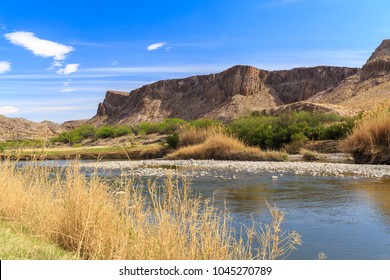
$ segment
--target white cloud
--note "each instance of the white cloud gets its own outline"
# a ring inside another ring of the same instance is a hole
[[[20,110],[17,107],[13,106],[3,106],[1,107],[0,108],[0,114],[5,115],[16,113]]]
[[[6,73],[7,72],[11,70],[11,64],[8,62],[4,61],[0,61],[0,74]]]
[[[66,68],[60,69],[58,70],[57,73],[63,75],[61,74],[66,75],[77,72],[79,65],[80,64],[68,64],[64,67]]]
[[[62,67],[63,65],[62,63],[56,60],[54,60],[54,61],[50,67],[45,70],[52,70],[58,67]]]
[[[118,61],[116,61],[116,60],[112,62],[111,65],[114,66],[119,64]]]
[[[159,42],[157,43],[156,43],[149,45],[146,49],[149,51],[153,51],[158,49],[166,44],[165,42]]]
[[[75,90],[76,89],[67,88],[65,89],[60,90],[60,92],[65,92],[63,93],[70,92],[74,92]]]
[[[34,55],[42,57],[53,57],[56,61],[61,61],[65,59],[67,54],[75,50],[72,46],[67,46],[62,44],[47,40],[36,37],[34,33],[30,32],[20,31],[18,32],[8,33],[4,35],[6,39],[10,41],[12,44],[20,46],[34,53]]]

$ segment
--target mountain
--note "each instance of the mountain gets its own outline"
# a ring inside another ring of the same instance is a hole
[[[318,111],[330,111],[345,115],[351,115],[388,101],[390,97],[390,40],[384,40],[361,69],[357,68],[323,66],[277,71],[268,71],[249,66],[235,66],[220,73],[207,75],[195,76],[187,78],[158,81],[129,92],[107,91],[104,101],[98,105],[97,114],[88,122],[96,125],[105,124],[126,123],[135,124],[143,121],[156,122],[168,117],[175,117],[188,120],[205,117],[223,119],[233,119],[253,111],[283,111],[295,109],[302,109]]]
[[[307,100],[309,102],[328,104],[333,104],[345,107],[355,111],[367,111],[382,105],[388,105],[390,100],[390,40],[384,40],[367,61],[360,71],[344,80],[335,87],[316,94]]]
[[[10,118],[0,115],[0,141],[10,140],[25,139],[44,139],[52,137],[65,130],[60,126],[60,125],[49,121],[45,121],[38,123],[34,122],[21,118]]]

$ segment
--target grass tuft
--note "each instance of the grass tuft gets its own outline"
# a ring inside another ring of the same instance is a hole
[[[183,147],[171,153],[166,156],[167,159],[205,159],[228,160],[248,160],[281,161],[287,160],[287,154],[282,152],[272,151],[261,151],[259,148],[247,146],[236,138],[219,133],[215,133],[208,136],[202,143],[189,146]]]
[[[296,232],[286,233],[280,229],[284,217],[282,212],[275,207],[269,207],[274,220],[272,225],[262,227],[254,225],[246,231],[246,236],[236,234],[233,228],[231,218],[226,210],[218,210],[210,199],[205,199],[192,193],[186,180],[180,182],[168,176],[165,184],[159,185],[149,181],[146,186],[135,184],[127,174],[123,174],[109,185],[95,174],[89,178],[80,173],[78,163],[60,170],[49,166],[42,166],[39,162],[19,168],[14,162],[5,161],[0,163],[0,219],[19,224],[33,234],[76,254],[77,258],[86,259],[252,259],[273,259],[286,256],[300,244],[300,236]],[[256,254],[252,247],[254,239],[260,244]]]
[[[358,126],[353,131],[341,144],[341,148],[344,152],[352,154],[356,163],[379,164],[390,164],[390,114],[389,110],[384,110],[373,114],[365,116]]]

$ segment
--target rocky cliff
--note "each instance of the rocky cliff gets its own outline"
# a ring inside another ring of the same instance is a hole
[[[390,40],[384,40],[370,57],[362,69],[364,71],[361,73],[367,76],[371,76],[377,74],[389,73],[390,71]]]
[[[137,123],[143,121],[157,122],[167,117],[176,117],[188,120],[204,117],[226,119],[236,118],[252,111],[271,110],[275,112],[297,109],[327,111],[332,111],[346,115],[351,115],[364,110],[370,110],[379,105],[390,104],[390,40],[384,40],[366,62],[362,69],[356,68],[322,66],[281,71],[268,71],[249,66],[235,66],[220,73],[172,80],[161,81],[144,86],[129,93],[125,92],[108,91],[104,101],[99,104],[97,115],[89,121],[94,124],[115,123]]]
[[[367,61],[360,71],[342,81],[336,86],[318,93],[307,100],[309,102],[338,105],[356,112],[363,111],[372,110],[379,106],[388,105],[390,104],[390,40],[384,40]]]
[[[129,93],[114,91],[108,91],[104,101],[99,104],[97,114],[90,122],[96,124],[111,123],[137,123],[143,121],[157,122],[167,117],[175,117],[189,120],[204,117],[226,119],[231,119],[246,114],[250,111],[260,111],[308,99],[319,92],[332,88],[345,79],[357,73],[359,69],[355,68],[322,66],[307,68],[299,68],[283,71],[267,71],[248,66],[236,66],[217,74],[196,76],[183,79],[167,80],[161,81],[144,86]]]

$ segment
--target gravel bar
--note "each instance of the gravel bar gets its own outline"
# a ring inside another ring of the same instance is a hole
[[[107,170],[121,170],[127,172],[131,171],[134,175],[141,176],[167,176],[167,169],[172,168],[172,172],[178,172],[185,175],[190,174],[196,177],[214,175],[218,172],[228,172],[233,174],[243,172],[253,173],[270,172],[275,173],[275,175],[286,173],[292,173],[298,175],[327,176],[334,176],[339,177],[350,176],[358,178],[361,177],[390,179],[390,165],[365,165],[338,163],[299,162],[274,162],[232,161],[210,160],[142,160],[140,161],[104,161],[92,163],[85,162],[80,165],[86,168],[101,168]]]

